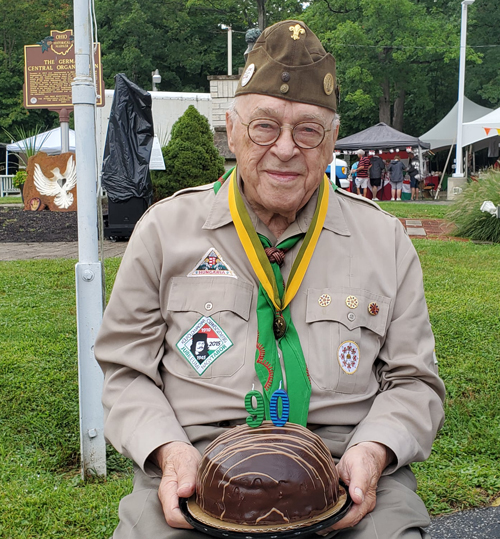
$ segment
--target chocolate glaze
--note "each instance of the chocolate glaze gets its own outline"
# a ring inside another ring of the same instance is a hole
[[[321,439],[311,431],[299,425],[289,423],[283,427],[276,427],[270,422],[264,422],[259,428],[252,428],[242,425],[229,430],[215,440],[207,448],[198,469],[196,485],[196,501],[202,511],[222,521],[251,525],[284,524],[304,520],[323,513],[335,505],[339,496],[339,479],[331,454]]]

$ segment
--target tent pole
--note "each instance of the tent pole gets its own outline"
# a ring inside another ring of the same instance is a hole
[[[441,177],[436,191],[435,200],[437,200],[441,187],[441,186],[444,176],[446,170],[450,159],[454,144],[455,144],[456,140],[456,138],[451,146],[450,145],[450,150],[447,158],[446,163],[441,174]]]
[[[422,191],[422,186],[423,184],[421,183],[424,177],[424,169],[423,162],[422,149],[419,145],[418,149],[419,167],[420,180],[418,185],[420,186],[419,191],[421,200],[423,198]]]

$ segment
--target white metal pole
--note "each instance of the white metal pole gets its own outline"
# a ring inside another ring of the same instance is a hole
[[[96,335],[101,323],[103,311],[102,292],[102,269],[98,254],[97,197],[97,170],[95,118],[96,90],[92,77],[93,61],[93,46],[91,34],[90,0],[74,0],[74,37],[76,74],[72,87],[74,109],[77,177],[78,214],[78,235],[79,261],[75,266],[76,282],[80,415],[80,436],[82,477],[106,474],[106,448],[103,429],[104,421],[101,400],[103,381],[103,374],[94,357],[94,346]]]
[[[463,139],[463,118],[464,96],[465,75],[466,53],[467,23],[467,6],[473,3],[475,0],[462,0],[461,27],[460,53],[459,70],[459,81],[458,98],[457,121],[456,163],[454,177],[463,177],[462,141]]]
[[[230,25],[228,28],[228,75],[231,76],[232,74],[232,28]]]

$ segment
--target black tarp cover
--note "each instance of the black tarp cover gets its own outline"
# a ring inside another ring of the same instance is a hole
[[[116,74],[115,79],[115,90],[110,115],[103,160],[101,181],[111,202],[124,202],[133,197],[144,198],[151,204],[153,191],[149,169],[149,165],[154,136],[151,95],[132,82],[123,74]]]
[[[424,142],[415,137],[403,133],[393,128],[382,122],[357,133],[339,140],[335,143],[335,150],[353,151],[361,149],[366,150],[385,150],[399,148],[403,151],[407,147],[418,147],[426,149],[430,148],[430,144]]]

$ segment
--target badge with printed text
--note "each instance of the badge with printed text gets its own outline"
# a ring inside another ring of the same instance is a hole
[[[201,376],[211,364],[233,345],[231,341],[219,325],[211,317],[203,317],[177,342],[177,347],[181,354],[188,362],[197,373]]]
[[[338,360],[341,367],[343,371],[347,374],[353,374],[357,370],[359,363],[360,357],[360,353],[358,345],[352,341],[345,341],[338,347]]]
[[[194,269],[186,276],[193,277],[208,276],[212,277],[223,276],[237,278],[237,277],[228,264],[226,264],[218,251],[212,246],[203,257],[196,265]]]
[[[241,78],[241,85],[242,87],[246,86],[252,77],[255,71],[255,63],[254,65],[253,63],[248,66],[243,75]]]

